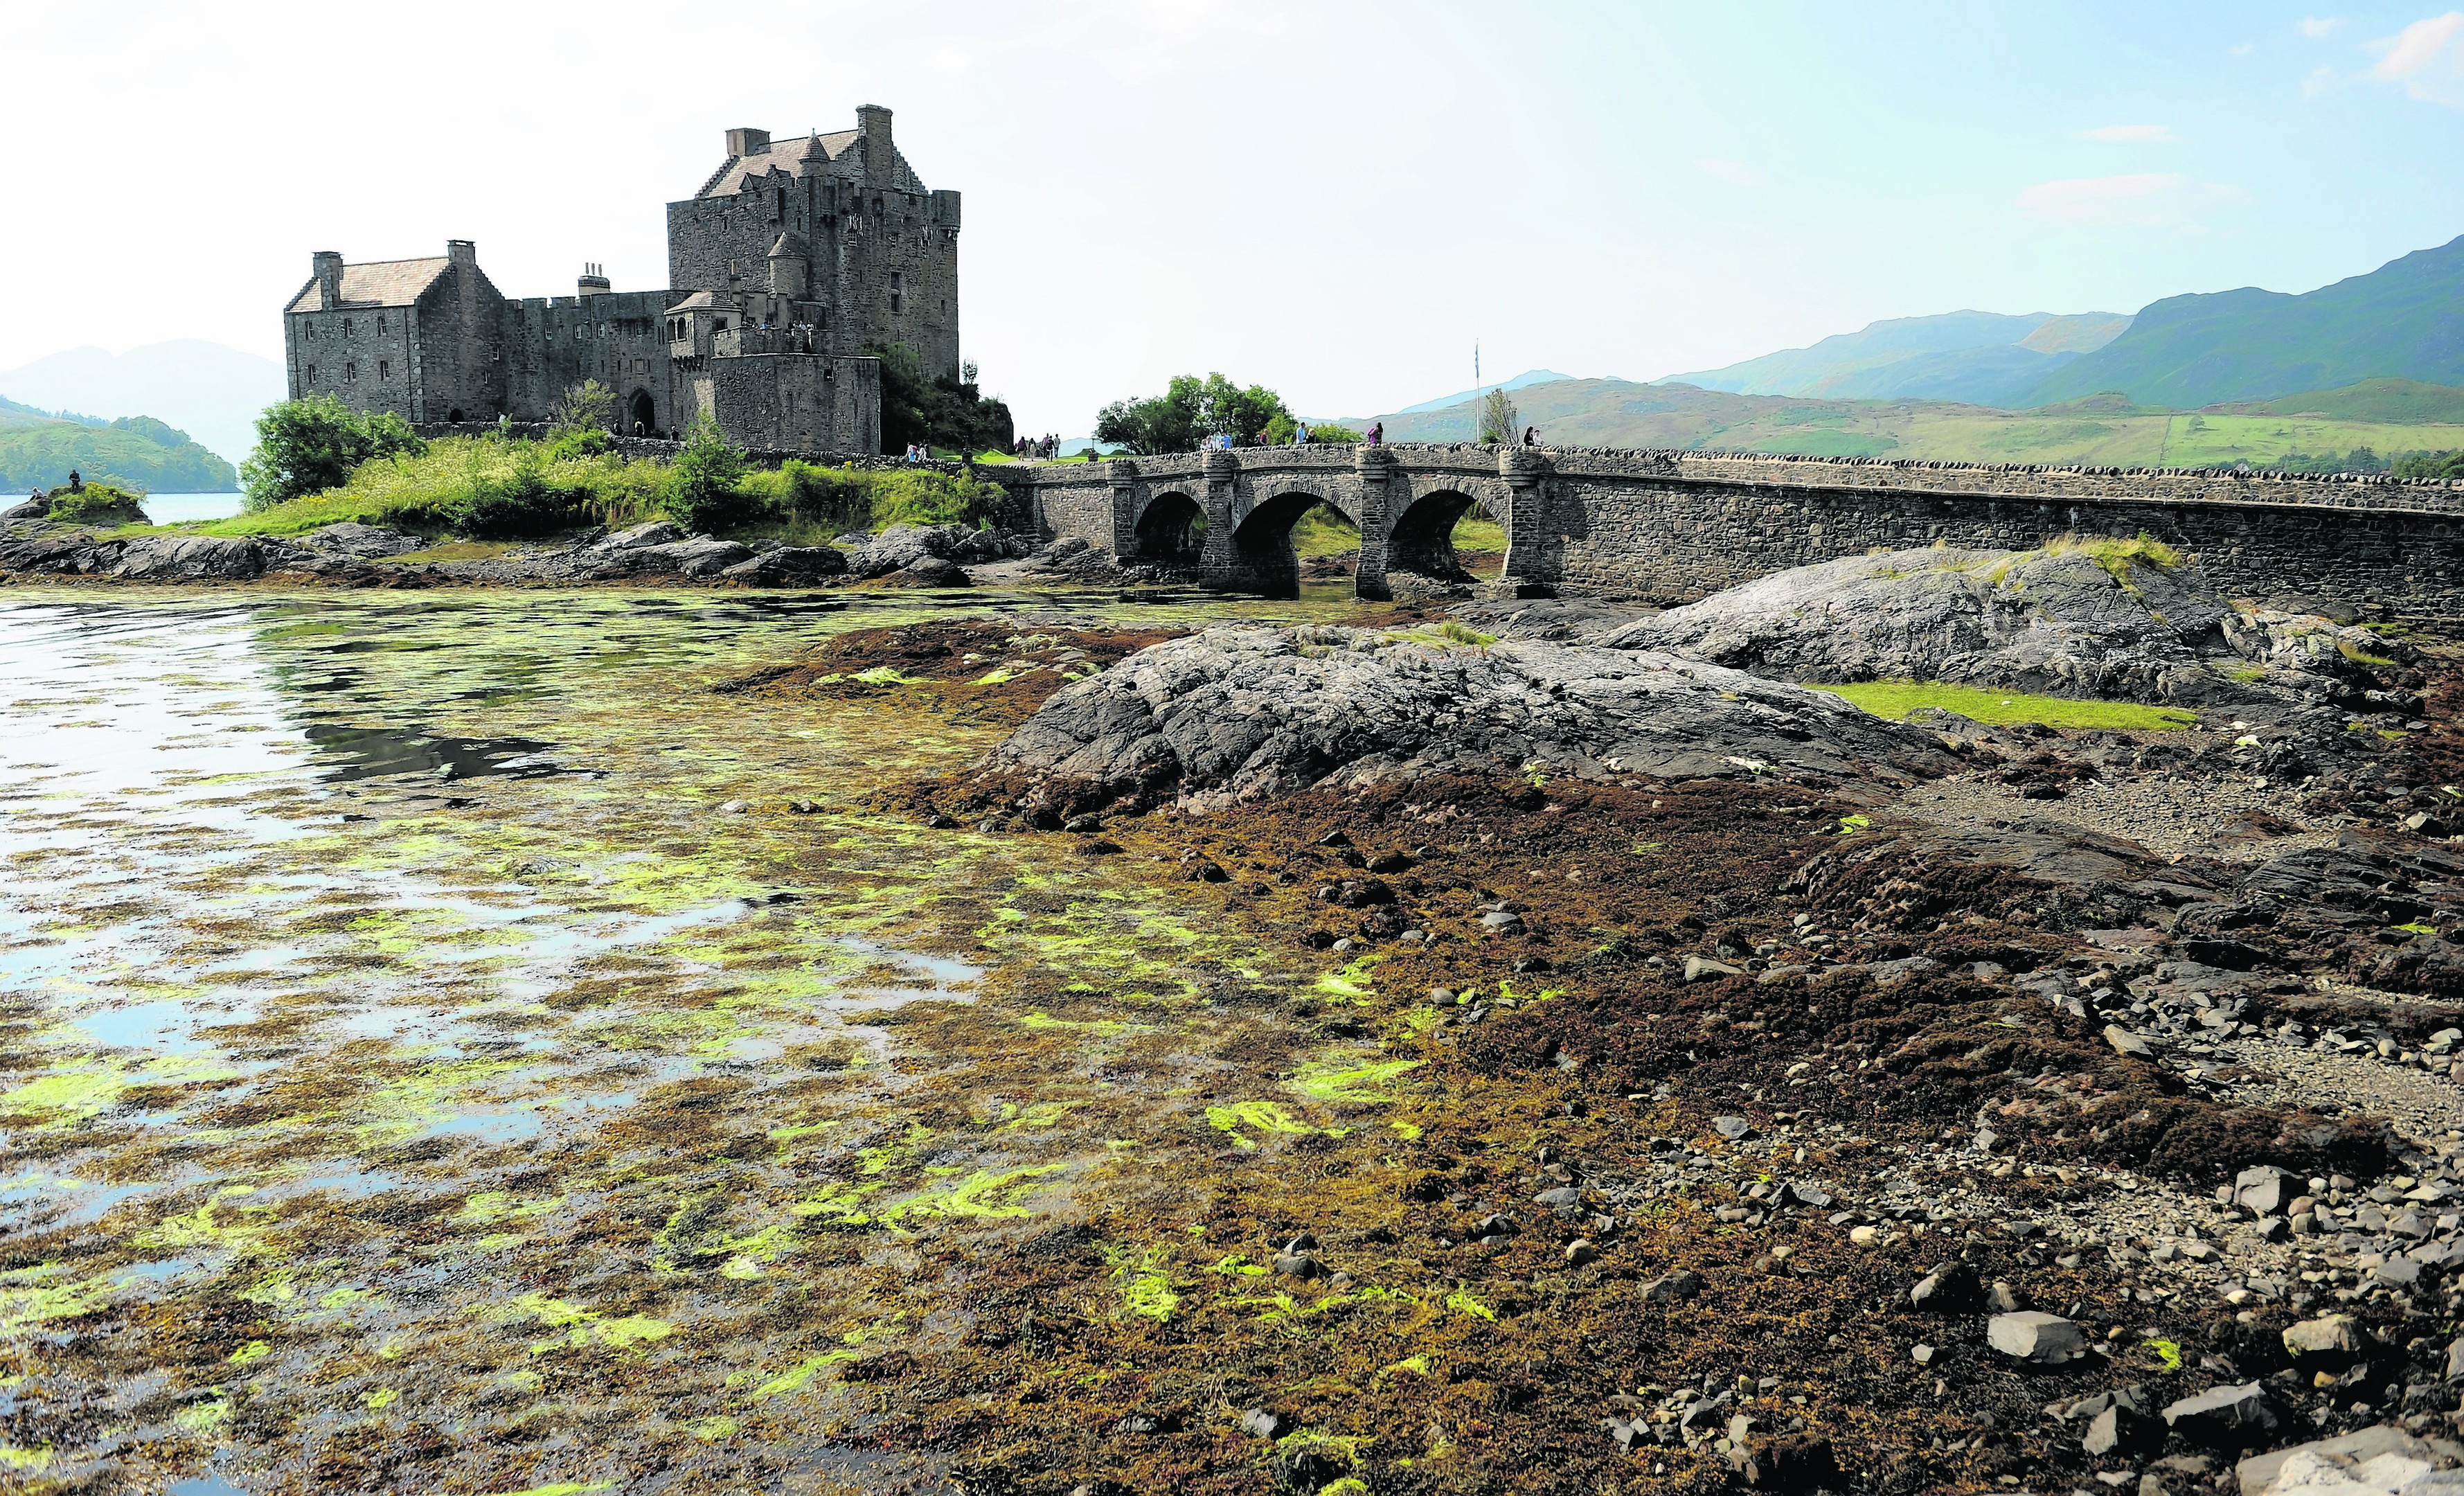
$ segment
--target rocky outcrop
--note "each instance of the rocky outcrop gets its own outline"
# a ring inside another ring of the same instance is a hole
[[[1314,785],[1438,773],[1550,775],[1612,781],[1628,776],[1688,777],[1800,770],[1897,784],[1946,768],[1949,761],[1930,734],[1866,715],[1835,697],[1673,655],[1537,642],[1473,648],[1442,634],[1323,627],[1286,630],[1224,627],[1155,646],[1056,694],[992,755],[990,765],[1053,779],[1172,792],[1201,806],[1279,796]]]
[[[394,530],[346,520],[294,537],[293,543],[313,550],[365,560],[385,558],[424,549],[429,542],[424,539]]]
[[[108,574],[120,579],[154,582],[245,581],[259,576],[267,569],[265,549],[252,539],[173,535],[158,537],[143,536],[126,541],[108,568]]]
[[[1010,548],[998,534],[958,525],[915,526],[895,525],[872,537],[842,537],[842,544],[856,541],[847,550],[849,574],[869,580],[915,568],[918,562],[930,559],[958,564],[999,561],[1012,554]]]
[[[807,584],[845,575],[848,564],[844,553],[827,546],[783,546],[759,553],[721,571],[720,578],[752,585],[793,585]]]
[[[1780,572],[1612,632],[1600,641],[1617,648],[1665,650],[1781,679],[1825,683],[1905,678],[2050,694],[2223,706],[2264,703],[2416,711],[2418,702],[2388,691],[2373,671],[2407,664],[2415,651],[2331,619],[2234,604],[2217,594],[2195,564],[2160,565],[2125,541],[2098,548],[2032,551],[1915,550],[1849,559]]]

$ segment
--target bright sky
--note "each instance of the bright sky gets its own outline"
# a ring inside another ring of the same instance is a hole
[[[0,330],[0,368],[70,347],[203,338],[277,356],[279,308],[324,247],[357,260],[430,254],[465,236],[506,295],[568,294],[583,260],[605,262],[619,290],[666,284],[663,204],[689,195],[721,162],[724,128],[843,129],[862,101],[892,107],[898,143],[928,185],[966,194],[960,255],[964,348],[1028,431],[1085,432],[1101,403],[1210,368],[1276,386],[1304,412],[1367,414],[1469,385],[1475,339],[1490,378],[1535,366],[1641,379],[1725,363],[1886,318],[1955,310],[2129,311],[2164,295],[2245,285],[2301,292],[2464,233],[2464,12],[2399,7],[2317,11],[2270,4],[1457,4],[1451,0],[734,1],[723,7],[429,3],[418,7],[0,0],[11,87],[0,169],[0,280],[16,289]]]

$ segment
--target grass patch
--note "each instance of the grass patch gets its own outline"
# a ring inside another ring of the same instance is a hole
[[[2128,569],[2135,564],[2169,569],[2183,565],[2183,557],[2168,544],[2153,538],[2143,529],[2136,537],[2126,539],[2109,537],[2067,535],[2052,539],[2045,548],[2048,555],[2083,554],[2125,586],[2129,584]]]
[[[1947,683],[1887,680],[1846,685],[1807,683],[1808,688],[1840,696],[1872,715],[1900,721],[1920,709],[1934,708],[1955,713],[1995,727],[2027,722],[2058,728],[2130,731],[2179,730],[2196,725],[2194,713],[2134,703],[2073,699],[1988,690]]]

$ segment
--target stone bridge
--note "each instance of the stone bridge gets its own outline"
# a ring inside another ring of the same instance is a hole
[[[1349,446],[1241,450],[1081,463],[983,467],[1047,537],[1079,537],[1123,561],[1186,568],[1215,587],[1291,597],[1300,583],[1291,527],[1319,502],[1338,510],[1360,529],[1355,594],[1379,601],[1426,586],[1471,585],[1449,539],[1457,519],[1476,502],[1502,525],[1508,539],[1503,576],[1487,585],[1525,596],[1565,591],[1681,604],[1775,570],[1870,551],[1937,544],[2023,550],[2062,535],[2152,536],[2196,556],[2228,591],[2257,596],[2289,590],[2387,603],[2395,612],[2428,621],[2464,616],[2464,483],[2366,475],[2327,478],[2218,471],[2065,467],[1457,445]]]

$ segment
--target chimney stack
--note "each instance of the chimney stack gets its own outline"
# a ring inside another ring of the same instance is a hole
[[[577,296],[583,297],[612,294],[612,284],[605,275],[603,266],[596,264],[586,264],[577,281]]]
[[[868,172],[877,180],[888,177],[897,158],[892,143],[891,110],[882,106],[868,104],[860,106],[856,112],[865,152]]]
[[[447,258],[452,267],[476,269],[477,261],[473,240],[448,239],[447,244]]]
[[[766,130],[753,127],[738,127],[727,131],[725,137],[728,153],[733,158],[742,158],[765,149],[770,144],[770,135]]]
[[[315,252],[312,257],[314,277],[320,289],[320,296],[324,308],[330,310],[340,305],[341,297],[341,284],[343,267],[343,256],[338,252]]]

